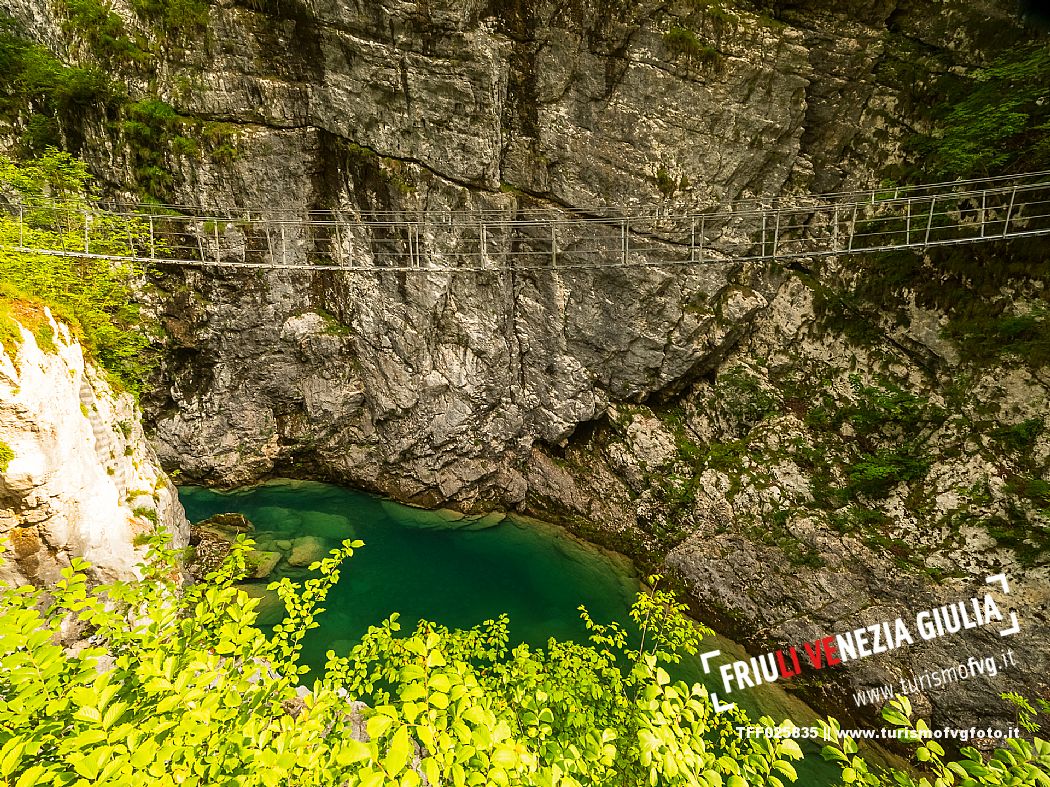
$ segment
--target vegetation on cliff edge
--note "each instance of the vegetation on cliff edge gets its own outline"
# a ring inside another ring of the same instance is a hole
[[[464,632],[422,622],[412,634],[401,634],[396,614],[367,633],[346,658],[330,654],[327,670],[306,692],[298,689],[300,648],[345,560],[361,543],[348,542],[311,567],[320,573],[298,586],[286,578],[273,585],[287,607],[287,618],[268,636],[255,626],[257,601],[232,585],[244,572],[249,543],[241,537],[222,566],[201,584],[179,587],[176,554],[156,538],[141,581],[88,588],[84,563],[77,559],[53,588],[0,588],[0,783],[22,787],[38,785],[350,785],[613,785],[782,786],[795,780],[800,748],[792,738],[740,738],[732,728],[745,720],[739,712],[714,713],[705,688],[673,682],[664,667],[697,647],[701,635],[667,592],[641,593],[630,614],[644,634],[642,647],[629,646],[622,626],[594,622],[582,611],[591,643],[549,641],[546,648],[509,648],[506,617]],[[944,762],[944,750],[934,741],[921,742],[915,754],[930,778],[871,771],[847,737],[824,748],[824,756],[841,765],[843,782],[873,785],[988,784],[1046,784],[1050,767],[1050,744],[1013,739],[989,759],[968,748],[958,762]],[[883,715],[896,726],[913,731],[910,708],[901,697]],[[92,635],[85,647],[67,649],[58,644],[71,623]],[[828,719],[824,728],[837,734],[838,724]]]
[[[49,307],[56,317],[71,326],[84,348],[121,388],[137,392],[152,363],[149,339],[140,324],[138,307],[131,299],[131,282],[143,272],[130,264],[101,259],[18,251],[18,247],[60,251],[84,249],[85,225],[90,222],[90,252],[124,257],[133,253],[134,245],[148,242],[148,224],[110,214],[91,212],[90,178],[83,163],[62,152],[52,151],[28,162],[17,162],[0,155],[0,200],[6,203],[0,214],[0,339],[10,353],[21,336],[13,320],[34,331],[42,349],[54,349],[52,332],[43,315],[43,306]]]

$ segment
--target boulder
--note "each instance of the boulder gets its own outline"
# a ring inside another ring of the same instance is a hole
[[[274,551],[252,550],[246,557],[246,561],[249,572],[249,576],[253,579],[267,579],[273,572],[282,559],[282,553]]]
[[[196,527],[205,527],[222,532],[229,532],[235,535],[255,531],[255,526],[242,513],[228,512],[214,515],[196,523]]]
[[[290,565],[298,567],[307,566],[324,558],[328,552],[328,547],[324,539],[314,536],[303,536],[293,540],[291,553],[288,559]]]
[[[198,581],[221,566],[231,549],[231,539],[225,537],[218,532],[193,525],[190,529],[190,542],[192,546],[191,557],[187,565],[188,572]]]
[[[345,517],[322,512],[310,511],[303,513],[303,530],[311,535],[338,542],[355,537],[355,529],[350,520]]]

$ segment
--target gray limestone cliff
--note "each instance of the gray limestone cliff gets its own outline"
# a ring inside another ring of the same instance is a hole
[[[0,352],[0,440],[8,453],[0,470],[0,533],[7,543],[0,578],[12,584],[53,584],[75,556],[91,563],[90,576],[96,581],[134,578],[146,552],[143,538],[160,529],[172,534],[174,546],[186,546],[188,524],[174,488],[145,439],[141,424],[141,413],[129,394],[116,392],[91,363],[85,361],[80,344],[47,311],[42,324],[51,330],[33,332],[19,325],[21,342]]]
[[[546,515],[643,560],[676,568],[700,610],[757,650],[850,628],[978,590],[986,573],[1008,570],[1025,626],[1014,685],[1045,694],[1046,606],[1046,369],[1011,356],[976,370],[943,335],[945,312],[913,297],[881,319],[842,299],[868,276],[876,290],[886,282],[879,270],[832,264],[792,271],[718,262],[678,269],[535,271],[507,264],[489,274],[161,270],[142,300],[166,331],[163,363],[145,405],[162,463],[206,484],[237,485],[278,473],[360,485],[416,504],[518,509]],[[674,212],[713,209],[736,201],[870,185],[902,156],[901,143],[918,122],[914,104],[920,86],[981,61],[983,50],[1026,35],[1011,3],[794,3],[461,1],[356,3],[332,1],[205,3],[206,23],[197,35],[169,34],[117,4],[128,30],[153,43],[150,60],[116,66],[134,99],[162,99],[182,118],[157,134],[201,136],[197,149],[168,145],[146,161],[130,130],[99,108],[84,110],[77,147],[114,194],[130,196],[147,187],[169,202],[250,208],[269,216],[335,207],[354,217],[385,215],[415,220],[451,211],[590,216],[616,209]],[[849,692],[956,658],[947,642],[864,662],[806,690],[830,707],[848,706]],[[18,0],[10,8],[38,40],[89,63],[106,59],[70,31],[65,4]],[[999,711],[995,684],[971,683],[929,696],[938,723],[964,722]],[[423,253],[437,255],[469,247],[476,240],[429,226]],[[589,239],[568,236],[560,253],[569,263]],[[739,248],[731,228],[715,227],[716,247]],[[965,640],[967,654],[999,645],[981,637]],[[928,256],[915,262],[918,277],[937,268]],[[644,242],[663,254],[667,238],[638,236]],[[404,239],[393,238],[382,247],[401,254]],[[1022,307],[1032,291],[1009,292]]]

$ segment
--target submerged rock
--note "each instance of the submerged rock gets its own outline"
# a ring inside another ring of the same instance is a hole
[[[303,523],[302,517],[297,511],[288,508],[273,506],[267,506],[256,509],[255,514],[257,520],[262,523],[267,531],[277,532],[289,536],[300,533]]]
[[[263,626],[269,626],[277,624],[284,618],[286,611],[284,604],[275,591],[267,589],[265,585],[248,583],[240,586],[239,589],[243,590],[250,598],[259,599],[256,624]]]
[[[247,565],[252,579],[266,579],[272,574],[282,559],[282,554],[276,551],[252,550],[246,557]]]
[[[293,540],[291,553],[288,559],[289,565],[298,567],[307,566],[324,558],[328,552],[328,546],[324,540],[315,536],[303,536]]]
[[[310,511],[303,514],[303,527],[309,534],[333,541],[340,541],[355,538],[355,529],[350,520],[345,517],[322,512]]]

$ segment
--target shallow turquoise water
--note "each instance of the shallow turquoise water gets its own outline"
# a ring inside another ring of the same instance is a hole
[[[360,492],[314,482],[276,481],[225,494],[197,487],[182,487],[179,493],[191,522],[230,510],[245,514],[256,526],[255,537],[261,544],[311,535],[326,537],[326,546],[333,547],[344,537],[366,542],[343,567],[343,575],[330,594],[317,628],[307,635],[303,660],[312,667],[323,667],[327,649],[343,652],[369,627],[398,611],[405,629],[423,618],[452,627],[467,628],[506,612],[510,617],[511,641],[542,645],[551,637],[585,641],[587,636],[576,608],[583,603],[597,622],[628,621],[628,610],[640,586],[628,562],[577,541],[552,525],[509,517],[496,524],[451,519],[455,514],[415,510]],[[813,712],[774,687],[746,696],[734,696],[755,719],[766,712],[778,721],[789,715],[799,724],[808,724]],[[816,759],[811,748],[799,770],[802,786],[830,784],[837,769]],[[703,678],[698,663],[682,665],[678,676],[691,682]],[[710,645],[738,657],[738,647],[720,638]],[[277,572],[293,576],[305,572],[282,563]],[[265,583],[254,583],[254,594],[265,595]]]

